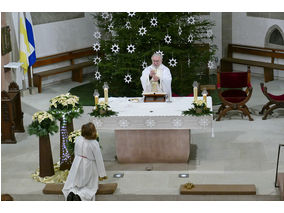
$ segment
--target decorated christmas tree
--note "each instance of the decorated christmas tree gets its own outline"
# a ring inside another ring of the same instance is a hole
[[[213,23],[205,19],[197,13],[150,13],[146,12],[140,13],[130,12],[108,13],[104,12],[98,13],[94,16],[98,29],[94,34],[95,41],[93,48],[99,53],[94,59],[94,63],[97,68],[95,73],[94,88],[102,88],[103,82],[109,82],[111,96],[125,96],[132,97],[141,96],[142,90],[140,79],[143,69],[152,64],[151,57],[155,51],[163,55],[163,64],[167,66],[170,70],[172,75],[172,92],[179,95],[187,95],[192,93],[192,82],[197,81],[201,83],[208,83],[208,69],[214,66],[216,46],[212,44],[213,38],[212,27]]]

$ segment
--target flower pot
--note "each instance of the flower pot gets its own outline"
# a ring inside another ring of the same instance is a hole
[[[74,132],[73,121],[72,119],[70,123],[67,123],[64,125],[65,124],[62,120],[60,120],[60,170],[66,170],[66,169],[70,170],[74,158],[74,154],[70,154],[68,151],[67,146],[68,136],[73,130]]]
[[[41,177],[50,176],[54,175],[54,171],[52,155],[50,141],[49,135],[45,136],[40,136],[39,139],[39,164],[40,172],[39,176]]]

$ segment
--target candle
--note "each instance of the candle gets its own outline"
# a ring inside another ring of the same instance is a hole
[[[95,96],[95,105],[99,104],[98,103],[99,97],[97,96]]]
[[[197,87],[194,87],[194,102],[198,101],[197,100],[197,94],[198,92]]]
[[[207,97],[208,93],[205,87],[202,92],[203,98],[204,103],[207,105]]]
[[[193,88],[194,98],[194,102],[198,101],[197,100],[198,92],[198,84],[195,80],[193,83]]]
[[[108,90],[109,86],[108,86],[107,82],[104,82],[103,89],[104,89],[104,93],[105,103],[108,104]]]
[[[104,88],[104,95],[105,103],[108,104],[108,88]]]
[[[98,103],[99,101],[99,94],[97,89],[95,89],[93,94],[95,103],[95,107]]]

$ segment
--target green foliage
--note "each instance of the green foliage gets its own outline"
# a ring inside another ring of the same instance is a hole
[[[115,115],[115,116],[119,113],[111,110],[110,109],[109,105],[105,104],[97,104],[94,108],[91,113],[88,113],[92,116],[97,117],[107,117]]]
[[[208,83],[207,66],[209,60],[214,60],[214,56],[216,49],[216,45],[212,45],[213,36],[207,37],[207,30],[212,29],[213,23],[203,18],[197,13],[137,13],[132,18],[126,13],[118,12],[120,13],[108,13],[108,18],[104,19],[101,13],[97,13],[94,17],[99,28],[102,34],[102,38],[96,40],[100,45],[100,51],[103,55],[102,60],[98,65],[98,70],[101,74],[101,80],[94,80],[95,88],[101,89],[103,82],[108,82],[110,89],[109,91],[111,96],[123,96],[134,97],[141,96],[142,88],[140,81],[141,74],[143,70],[142,65],[144,60],[148,66],[151,65],[151,57],[153,53],[160,50],[164,53],[163,62],[171,71],[172,77],[172,91],[180,95],[187,95],[191,93],[192,89],[192,82],[196,80],[201,83]],[[135,53],[129,53],[126,48],[131,44],[135,45]],[[177,66],[171,67],[168,63],[171,58],[177,59]],[[130,74],[132,78],[131,83],[125,83],[124,78],[126,74]],[[119,53],[114,53],[111,49],[114,44],[119,45]],[[139,34],[140,27],[145,27],[147,31],[143,36]],[[171,36],[171,43],[167,44],[164,39],[166,35]],[[188,24],[188,17],[194,17],[194,24]],[[151,21],[155,17],[157,21],[157,26],[151,26]],[[189,34],[193,36],[193,43],[188,41]],[[130,22],[131,28],[127,29],[125,26],[126,22]],[[113,33],[108,30],[111,23],[113,27]],[[183,30],[179,36],[179,29]],[[190,58],[190,64],[187,63]]]
[[[57,108],[56,108],[52,106],[50,108],[48,111],[49,113],[53,115],[56,119],[61,120],[63,115],[64,114],[67,121],[69,123],[71,122],[73,118],[77,118],[78,117],[84,112],[83,107],[81,104],[76,104],[75,107],[73,105],[69,104],[66,106],[64,106],[60,104],[58,104]]]
[[[44,119],[40,124],[37,120],[32,122],[28,127],[28,131],[29,135],[34,135],[32,134],[39,136],[47,136],[49,134],[53,135],[54,133],[58,132],[58,127],[55,121],[53,119],[53,121],[49,119]]]
[[[194,102],[194,103],[191,104],[195,107],[182,112],[182,115],[186,115],[199,116],[209,115],[213,114],[212,110],[211,112],[209,107],[208,109],[205,103],[199,104],[198,104]]]

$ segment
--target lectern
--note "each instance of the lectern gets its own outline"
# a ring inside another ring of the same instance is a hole
[[[144,98],[144,102],[165,102],[166,100],[166,93],[143,93]]]

